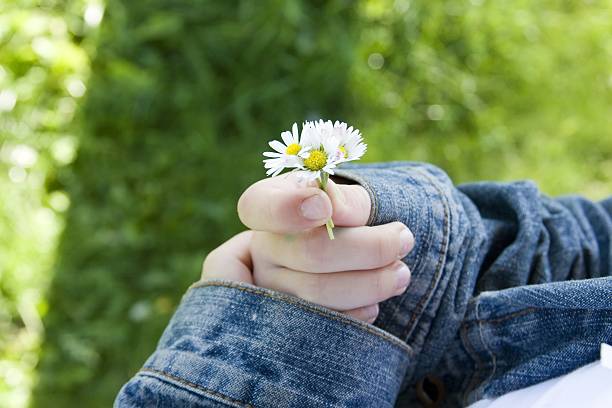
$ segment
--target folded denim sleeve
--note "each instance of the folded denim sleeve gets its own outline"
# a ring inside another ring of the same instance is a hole
[[[402,379],[412,357],[412,351],[407,345],[381,329],[292,296],[242,283],[226,281],[208,281],[196,284],[187,292],[162,337],[155,352],[146,362],[143,367],[121,390],[115,402],[116,407],[164,406],[241,407],[393,407]]]
[[[612,259],[612,198],[597,203],[575,196],[551,198],[541,194],[534,183],[527,181],[508,183],[484,182],[455,186],[443,171],[433,165],[407,162],[388,162],[369,164],[357,164],[338,171],[337,175],[365,186],[373,202],[368,226],[402,221],[414,232],[415,248],[404,260],[412,270],[411,284],[403,295],[383,302],[375,325],[404,341],[415,353],[402,384],[398,406],[414,406],[420,380],[433,374],[445,382],[447,398],[451,393],[457,405],[471,402],[486,396],[496,396],[570,371],[597,358],[599,344],[611,339]],[[570,314],[573,320],[569,325],[566,320]]]

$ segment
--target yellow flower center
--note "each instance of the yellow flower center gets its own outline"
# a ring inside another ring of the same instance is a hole
[[[348,153],[345,147],[344,146],[340,146],[339,149],[342,153],[343,151],[344,158],[348,158]]]
[[[308,158],[304,160],[304,164],[306,168],[313,171],[317,171],[322,169],[326,165],[327,159],[327,155],[323,152],[319,150],[316,150],[311,152]]]
[[[301,147],[299,144],[295,143],[288,145],[286,150],[286,154],[293,155],[297,155],[301,149]]]

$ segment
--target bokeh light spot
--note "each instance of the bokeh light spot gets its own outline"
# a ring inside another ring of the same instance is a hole
[[[368,66],[372,69],[377,70],[381,69],[384,65],[385,60],[383,56],[379,53],[373,53],[368,56],[368,61],[367,59]]]

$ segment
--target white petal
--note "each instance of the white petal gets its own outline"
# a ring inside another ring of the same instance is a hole
[[[274,140],[269,142],[270,147],[280,153],[285,153],[286,149],[286,145],[285,147],[283,144],[276,140]]]
[[[264,167],[267,168],[280,166],[284,166],[285,160],[282,158],[275,158],[273,159],[268,159],[264,160]]]
[[[305,126],[302,131],[302,135],[301,144],[305,147],[309,147],[313,149],[318,149],[321,144],[320,135],[316,128],[312,126]]]
[[[291,143],[295,143],[299,144],[299,132],[297,123],[294,123],[292,127],[292,136],[293,142]]]
[[[281,137],[286,146],[288,146],[293,143],[292,139],[292,135],[291,132],[287,131],[283,131],[282,133],[281,131]]]
[[[339,147],[339,145],[338,141],[335,137],[331,136],[330,136],[322,140],[325,153],[329,156],[331,156],[335,155]]]
[[[262,154],[266,157],[281,157],[285,155],[281,153],[271,152],[265,152]]]

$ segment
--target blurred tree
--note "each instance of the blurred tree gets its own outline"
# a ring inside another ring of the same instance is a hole
[[[199,277],[200,266],[207,251],[240,230],[234,208],[240,192],[256,179],[264,176],[261,153],[266,148],[265,141],[308,116],[342,117],[347,79],[354,50],[350,1],[169,1],[155,0],[132,2],[109,1],[86,98],[80,117],[82,128],[78,157],[69,170],[61,173],[50,185],[68,190],[72,201],[59,251],[57,268],[49,299],[50,310],[45,320],[46,334],[35,401],[38,406],[69,406],[87,400],[87,406],[109,406],[120,385],[139,368],[155,344],[185,288]]]

